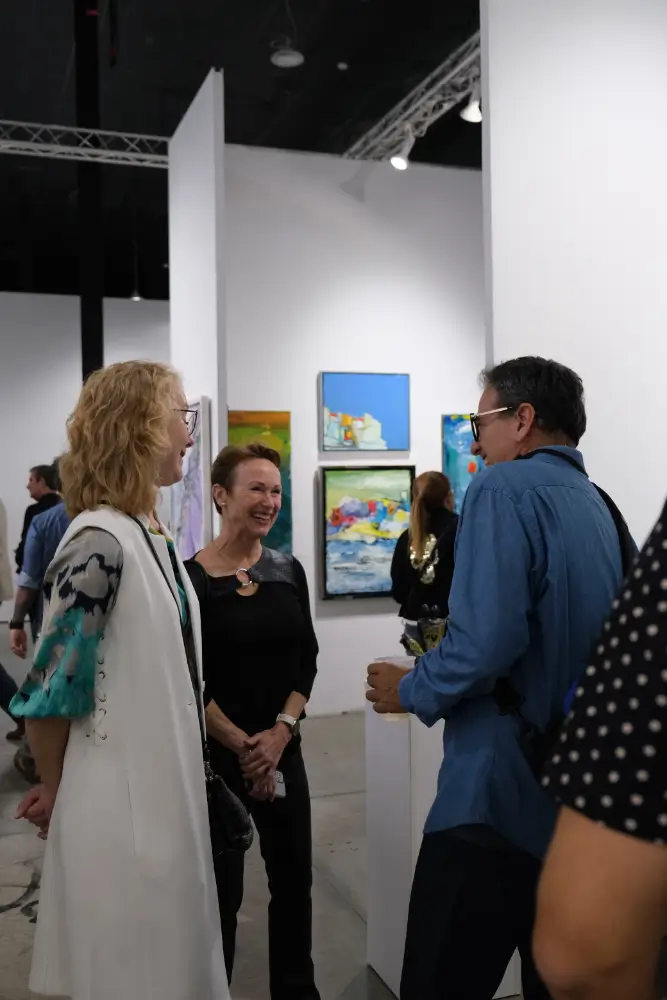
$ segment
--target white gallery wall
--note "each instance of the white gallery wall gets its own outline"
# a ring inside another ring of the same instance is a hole
[[[63,448],[66,440],[65,422],[75,403],[81,386],[81,364],[79,302],[76,297],[0,293],[0,337],[2,345],[0,368],[0,423],[4,439],[0,496],[7,509],[11,550],[18,544],[25,508],[31,500],[25,488],[30,466],[50,462]],[[168,303],[144,301],[136,303],[126,300],[106,300],[104,306],[105,330],[105,363],[141,357],[165,362],[169,359]],[[0,611],[3,620],[10,610],[6,604]]]
[[[170,351],[172,363],[182,374],[186,394],[192,400],[203,395],[211,399],[211,438],[214,451],[226,440],[227,387],[225,353],[225,293],[226,273],[223,249],[225,244],[224,211],[224,97],[222,72],[211,70],[169,143],[169,245],[170,267]]]
[[[667,421],[667,395],[664,387],[667,364],[665,256],[667,251],[667,134],[662,126],[667,100],[667,5],[663,0],[502,0],[482,0],[484,115],[485,228],[490,269],[489,300],[495,360],[527,353],[549,355],[576,369],[585,381],[590,426],[582,444],[591,477],[614,496],[639,541],[644,538],[659,513],[667,488],[660,434]]]
[[[225,248],[227,267],[227,384],[230,409],[291,410],[294,552],[304,564],[314,599],[315,624],[320,644],[320,672],[311,703],[312,713],[335,713],[363,706],[365,665],[376,656],[400,653],[397,607],[390,599],[321,602],[319,598],[319,501],[316,487],[319,464],[416,464],[418,472],[441,468],[440,414],[474,409],[478,398],[478,374],[484,362],[481,174],[414,165],[403,175],[384,163],[368,169],[335,158],[227,146],[225,161],[226,205]],[[318,454],[317,375],[322,370],[410,372],[412,444],[411,454]],[[365,201],[359,201],[340,187],[352,179],[352,189],[365,188]]]

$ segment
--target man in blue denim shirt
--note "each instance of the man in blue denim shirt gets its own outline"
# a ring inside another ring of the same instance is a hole
[[[474,450],[488,465],[470,484],[460,519],[447,635],[438,648],[424,655],[411,672],[383,663],[369,667],[370,698],[378,711],[410,711],[429,726],[445,717],[444,751],[436,799],[427,820],[412,890],[400,1000],[492,1000],[515,948],[521,952],[524,1000],[545,1000],[549,996],[536,971],[530,945],[537,880],[556,817],[556,808],[536,779],[519,740],[528,725],[543,730],[560,717],[567,692],[582,673],[621,580],[621,553],[617,530],[605,504],[584,473],[571,464],[584,462],[576,447],[587,426],[581,380],[573,371],[541,358],[519,358],[488,370],[483,377],[484,390],[473,422]],[[501,713],[492,692],[502,677],[523,700],[520,716]]]
[[[42,588],[46,571],[71,521],[62,498],[57,505],[36,516],[30,525],[26,540],[22,568],[17,580],[18,587],[14,611],[10,625],[10,643],[12,652],[24,659],[27,652],[27,637],[24,626],[25,618],[29,613],[36,626],[32,639],[36,641],[42,618]]]

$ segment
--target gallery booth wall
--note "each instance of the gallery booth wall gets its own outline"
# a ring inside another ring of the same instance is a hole
[[[550,356],[575,369],[584,380],[589,420],[581,446],[592,478],[615,498],[638,541],[642,542],[658,516],[667,491],[662,438],[667,419],[665,380],[667,364],[665,252],[667,228],[667,138],[662,123],[667,89],[667,4],[641,0],[565,0],[553,5],[530,0],[482,0],[482,68],[484,116],[485,245],[489,268],[488,313],[496,361],[526,353]]]
[[[320,650],[319,673],[310,708],[315,715],[358,709],[363,705],[365,665],[376,656],[400,653],[397,607],[390,598],[321,600],[321,508],[318,477],[320,466],[414,464],[418,472],[442,468],[441,415],[448,412],[468,412],[478,404],[478,375],[485,362],[482,236],[481,174],[416,165],[401,174],[387,164],[366,166],[326,156],[229,146],[225,150],[225,224],[227,392],[229,409],[291,411],[293,550],[304,565],[308,577]],[[396,372],[410,375],[411,445],[407,452],[321,452],[318,430],[318,375],[324,371]]]
[[[400,652],[397,607],[389,598],[324,601],[320,600],[320,507],[317,472],[321,465],[415,464],[417,472],[442,468],[441,414],[470,411],[478,400],[478,374],[484,363],[481,175],[477,173],[414,165],[402,175],[383,163],[368,169],[329,157],[226,146],[224,239],[226,280],[226,390],[230,409],[290,411],[291,419],[293,551],[306,567],[320,647],[320,672],[310,708],[314,714],[360,709],[364,700],[364,667],[375,656]],[[0,328],[3,332],[0,414],[7,438],[1,494],[8,509],[11,547],[16,544],[28,498],[25,488],[29,466],[52,459],[65,445],[65,422],[80,389],[79,301],[72,297],[7,294],[0,295]],[[394,371],[410,375],[411,448],[401,453],[320,453],[318,443],[318,375],[326,371]],[[105,363],[131,358],[170,359],[168,302],[109,300],[105,304]],[[352,194],[340,187],[351,180]]]

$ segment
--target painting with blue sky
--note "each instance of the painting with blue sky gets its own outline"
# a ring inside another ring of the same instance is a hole
[[[442,416],[443,473],[448,477],[454,496],[456,512],[460,513],[467,488],[473,477],[484,465],[482,459],[471,454],[473,438],[469,414],[451,414]]]
[[[321,376],[320,394],[321,416],[321,450],[326,451],[408,451],[410,447],[410,419],[409,374],[323,372]]]

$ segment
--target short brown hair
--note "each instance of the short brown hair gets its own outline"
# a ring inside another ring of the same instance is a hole
[[[77,404],[67,423],[69,450],[58,461],[63,495],[71,517],[105,503],[129,515],[147,514],[155,503],[160,465],[170,446],[168,429],[173,409],[182,390],[179,375],[167,365],[152,362],[130,361],[112,365],[91,374],[82,388]]]
[[[281,467],[280,454],[275,450],[259,442],[253,442],[244,446],[228,445],[222,449],[214,461],[211,472],[211,486],[218,485],[228,490],[233,486],[238,466],[249,460],[262,459],[271,462],[279,471]],[[217,511],[221,513],[219,505],[214,501]]]

